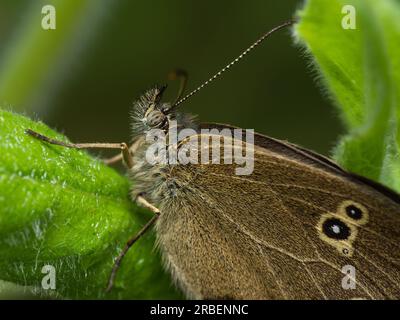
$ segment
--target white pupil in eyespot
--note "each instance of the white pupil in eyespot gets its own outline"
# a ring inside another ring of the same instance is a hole
[[[336,234],[339,234],[340,232],[340,227],[338,225],[334,225],[331,227],[332,231]]]

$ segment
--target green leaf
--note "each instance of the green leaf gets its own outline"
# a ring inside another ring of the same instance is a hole
[[[329,95],[337,106],[348,132],[341,140],[335,151],[335,159],[349,170],[385,184],[400,192],[400,134],[398,129],[400,117],[400,0],[309,0],[299,13],[300,21],[296,27],[294,34],[312,58],[320,79]],[[356,29],[342,29],[342,19],[346,17],[346,13],[342,13],[342,8],[346,5],[352,5],[356,11]]]
[[[154,234],[150,232],[140,239],[130,250],[121,265],[113,291],[108,295],[104,291],[115,258],[130,236],[136,233],[152,215],[148,212],[140,209],[133,204],[129,197],[130,184],[127,179],[84,152],[43,143],[25,134],[24,130],[29,128],[54,138],[66,140],[63,136],[54,132],[44,125],[21,116],[0,109],[0,273],[3,280],[26,286],[41,288],[41,280],[46,274],[41,273],[43,265],[51,265],[55,267],[56,275],[56,296],[66,298],[119,298],[124,299],[177,298],[182,297],[173,287],[169,278],[161,268],[159,254],[153,250]]]

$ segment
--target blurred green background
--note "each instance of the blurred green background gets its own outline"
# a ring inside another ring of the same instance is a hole
[[[189,73],[188,91],[193,89],[236,56],[263,33],[293,16],[296,9],[302,6],[303,1],[297,0],[218,1],[150,0],[133,1],[125,0],[50,1],[0,0],[0,105],[32,116],[63,132],[74,142],[98,141],[117,142],[130,140],[129,114],[133,102],[141,92],[154,84],[167,82],[167,72],[176,67],[185,68]],[[274,35],[228,73],[181,106],[184,111],[197,114],[202,121],[224,122],[245,128],[253,128],[257,131],[278,138],[285,139],[328,155],[342,129],[334,109],[320,91],[314,79],[315,75],[300,49],[294,45],[289,29]],[[42,6],[46,4],[53,4],[56,9],[56,30],[41,29]],[[171,82],[164,100],[175,99],[178,84]]]

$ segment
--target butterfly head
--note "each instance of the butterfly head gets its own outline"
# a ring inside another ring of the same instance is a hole
[[[171,116],[171,112],[169,112],[171,106],[169,103],[165,103],[161,102],[162,96],[167,86],[155,86],[144,93],[140,97],[134,104],[133,117],[133,124],[134,134],[144,134],[148,131],[154,129],[159,129],[164,130],[168,129],[169,123]]]

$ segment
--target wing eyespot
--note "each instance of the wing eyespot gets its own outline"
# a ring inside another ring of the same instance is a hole
[[[337,211],[338,215],[339,215],[351,223],[358,225],[363,225],[367,223],[369,218],[369,213],[366,207],[361,204],[356,202],[352,200],[347,200],[342,202],[339,206]]]
[[[320,239],[334,248],[342,255],[347,257],[351,257],[353,253],[353,243],[356,238],[358,231],[355,225],[349,222],[345,219],[336,213],[328,212],[321,216],[317,227],[318,233]]]
[[[352,205],[350,205],[345,208],[345,209],[347,216],[355,220],[358,220],[362,219],[363,215],[363,213],[361,209],[356,206]]]
[[[342,251],[343,254],[347,256],[348,254],[349,256],[350,252],[348,248],[343,248]]]
[[[336,212],[328,212],[322,215],[319,221],[317,228],[319,231],[319,237],[325,242],[334,247],[343,255],[350,258],[353,254],[353,244],[357,237],[359,227],[367,223],[369,218],[369,213],[366,207],[359,203],[352,200],[345,200],[339,204]]]
[[[351,230],[344,221],[341,220],[336,218],[328,218],[323,222],[322,226],[322,230],[326,236],[332,239],[341,240],[345,240],[349,238],[351,234]]]

